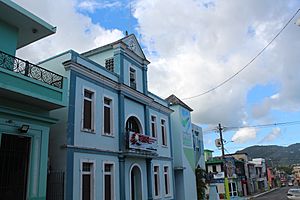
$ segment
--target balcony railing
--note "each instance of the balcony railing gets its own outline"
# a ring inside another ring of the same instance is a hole
[[[23,75],[42,82],[53,86],[61,89],[63,86],[63,78],[62,76],[43,68],[16,57],[12,56],[1,51],[0,52],[0,68],[3,68]]]

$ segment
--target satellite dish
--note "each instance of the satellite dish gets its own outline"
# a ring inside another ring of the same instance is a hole
[[[216,139],[215,142],[216,147],[221,147],[222,145],[221,140],[220,139]]]
[[[300,26],[300,17],[296,22],[295,24],[298,26]]]

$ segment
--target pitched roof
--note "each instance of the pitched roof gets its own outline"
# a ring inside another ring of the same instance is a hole
[[[193,109],[191,108],[177,97],[173,94],[171,95],[165,99],[165,100],[169,102],[170,105],[180,105],[190,111],[193,111]]]
[[[88,56],[93,55],[106,50],[112,48],[115,44],[122,43],[128,46],[128,50],[129,49],[134,52],[140,57],[145,60],[146,60],[150,63],[146,58],[142,49],[135,35],[134,34],[130,34],[118,40],[100,47],[98,47],[94,49],[92,49],[86,52],[80,53],[84,56]],[[129,48],[128,41],[131,40],[136,44],[137,48],[135,51],[134,51]]]

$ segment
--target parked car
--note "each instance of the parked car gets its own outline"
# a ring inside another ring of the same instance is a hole
[[[298,188],[291,188],[293,189],[289,189],[287,194],[287,198],[289,199],[296,200],[300,200],[300,189]]]
[[[281,187],[285,187],[286,185],[285,181],[284,183],[283,181],[281,184]]]

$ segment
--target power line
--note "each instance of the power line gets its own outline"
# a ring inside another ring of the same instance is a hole
[[[230,131],[238,129],[247,128],[268,128],[276,126],[289,126],[296,125],[300,124],[300,121],[286,121],[288,122],[283,122],[273,123],[265,124],[249,125],[245,126],[227,127],[223,127],[223,131],[226,132],[226,131]],[[202,134],[207,134],[209,133],[218,131],[218,127],[212,129],[203,131],[204,133]]]
[[[231,76],[220,83],[214,87],[204,92],[190,97],[184,98],[181,99],[183,100],[187,100],[202,96],[211,92],[222,86],[231,80],[245,69],[252,63],[256,60],[256,58],[260,56],[273,42],[283,31],[294,18],[298,13],[300,10],[299,8],[294,14],[283,27],[275,36],[262,50],[258,52],[258,54],[251,59],[247,64],[238,71]]]
[[[300,121],[288,121],[290,122],[285,122],[273,123],[267,124],[251,125],[244,126],[232,127],[224,127],[224,131],[229,130],[239,129],[244,128],[267,128],[275,126],[287,126],[296,125],[300,124]]]

